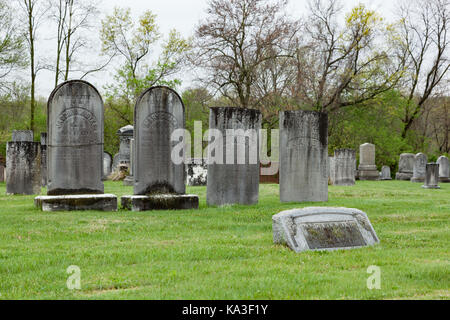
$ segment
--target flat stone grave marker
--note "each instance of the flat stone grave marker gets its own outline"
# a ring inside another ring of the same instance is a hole
[[[64,82],[54,89],[48,100],[47,123],[48,128],[47,167],[48,180],[47,191],[48,196],[39,197],[34,203],[43,210],[96,210],[113,211],[117,210],[117,198],[113,195],[104,195],[104,188],[102,180],[103,174],[103,145],[104,111],[102,99],[96,88],[89,83],[81,80],[74,80]]]
[[[282,212],[273,216],[273,240],[275,244],[286,245],[295,252],[332,250],[357,248],[374,245],[380,242],[366,214],[358,209],[319,207],[309,207],[311,208],[297,209]]]

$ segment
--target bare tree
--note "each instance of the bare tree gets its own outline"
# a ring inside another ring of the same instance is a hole
[[[297,24],[289,19],[285,12],[287,1],[283,0],[276,1],[260,0],[210,0],[207,12],[208,16],[196,29],[194,48],[196,53],[191,56],[192,63],[204,71],[198,79],[212,88],[215,93],[219,92],[230,100],[232,104],[245,108],[258,106],[258,99],[255,93],[257,89],[256,82],[263,64],[289,55],[287,50],[298,29]]]
[[[403,118],[404,128],[401,137],[405,137],[416,119],[420,116],[428,99],[432,98],[435,91],[438,86],[446,77],[450,68],[449,56],[448,58],[450,39],[448,35],[450,24],[449,0],[430,0],[418,1],[414,0],[404,4],[400,8],[400,20],[398,24],[397,34],[397,46],[399,50],[404,52],[407,64],[406,76],[403,90],[407,103]]]

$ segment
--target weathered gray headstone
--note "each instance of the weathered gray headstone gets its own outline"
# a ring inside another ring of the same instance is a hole
[[[134,168],[133,170],[134,162],[135,162],[134,159],[135,139],[131,139],[130,144],[130,156],[129,171],[129,175],[124,179],[123,184],[126,186],[133,186],[134,182]]]
[[[211,154],[208,159],[207,200],[208,205],[219,205],[237,204],[250,205],[258,203],[259,191],[260,164],[259,149],[259,132],[261,128],[262,117],[260,111],[250,109],[221,107],[219,108],[210,108],[210,114],[209,123],[210,133],[215,132],[220,135],[214,138],[214,145],[217,146],[213,156],[212,135],[210,139]]]
[[[379,180],[379,172],[377,171],[377,167],[375,163],[375,145],[368,143],[366,143],[360,146],[360,163],[358,168],[359,174],[359,180]]]
[[[5,171],[6,169],[4,165],[0,164],[0,182],[4,182],[5,180]]]
[[[118,153],[114,155],[112,165],[112,170],[113,172],[118,170],[120,165],[119,156],[120,158],[119,153]]]
[[[426,167],[428,160],[427,156],[426,155],[422,153],[418,153],[415,157],[413,169],[413,177],[411,178],[411,182],[423,182],[425,181],[426,171]]]
[[[108,152],[104,152],[103,161],[103,180],[107,180],[111,173],[112,165],[112,156]]]
[[[425,183],[422,187],[426,189],[440,189],[439,184],[439,164],[433,163],[427,163],[426,166]]]
[[[60,84],[49,97],[47,114],[48,138],[47,154],[48,174],[47,197],[40,197],[36,203],[44,210],[85,210],[91,208],[97,211],[99,203],[105,205],[104,210],[117,210],[117,198],[111,195],[103,195],[104,189],[102,180],[103,174],[103,132],[104,112],[102,99],[96,88],[87,82],[80,80],[72,80]],[[76,197],[76,206],[72,206]],[[75,197],[66,197],[70,195],[77,195]]]
[[[351,149],[339,149],[335,151],[334,157],[330,157],[331,159],[330,168],[330,172],[331,184],[339,186],[351,186],[355,185],[355,176],[356,156],[356,152]]]
[[[118,135],[120,140],[119,155],[119,163],[122,164],[129,164],[131,161],[131,141],[133,138],[134,132],[134,128],[132,125],[128,125],[124,127],[123,127],[118,130],[117,135]]]
[[[6,193],[10,195],[20,194],[26,195],[41,194],[41,161],[40,142],[8,142],[6,150]]]
[[[449,160],[446,156],[442,156],[438,158],[437,163],[438,165],[439,163],[439,178],[440,182],[446,183],[450,183],[450,164]]]
[[[12,142],[33,142],[34,140],[34,134],[32,130],[14,130],[12,134]]]
[[[399,164],[399,169],[397,173],[396,174],[396,180],[410,181],[413,176],[413,170],[415,159],[415,155],[411,153],[404,153],[400,155]]]
[[[392,180],[390,167],[388,166],[383,166],[381,171],[380,180]]]
[[[187,185],[190,186],[206,186],[207,184],[207,173],[208,171],[207,160],[201,159],[190,159],[190,161],[188,161],[186,165],[187,175]]]
[[[328,180],[327,173],[328,151],[328,118],[326,114],[317,112],[307,111],[285,111],[280,113],[280,186],[280,198],[282,202],[315,202],[328,201]]]
[[[47,133],[41,133],[40,139],[41,147],[41,170],[42,186],[45,187],[47,186]]]
[[[309,207],[311,208],[297,209],[282,212],[272,217],[273,225],[273,240],[275,244],[285,245],[296,252],[327,250],[350,249],[374,245],[380,242],[366,214],[358,209],[317,207]]]
[[[184,130],[185,124],[184,105],[179,95],[173,90],[167,87],[152,87],[144,92],[137,101],[135,107],[134,143],[133,154],[134,196],[122,196],[122,206],[126,209],[136,211],[168,209],[183,209],[198,208],[198,197],[194,195],[185,195],[185,172],[184,161],[177,163],[171,158],[174,148],[181,143],[172,141],[172,134],[179,129]],[[161,202],[166,204],[162,207]]]

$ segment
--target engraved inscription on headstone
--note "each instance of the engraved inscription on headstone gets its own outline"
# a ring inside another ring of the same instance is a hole
[[[128,125],[124,127],[123,127],[118,130],[117,135],[118,135],[120,140],[119,155],[119,162],[122,164],[129,164],[131,161],[131,152],[130,145],[134,135],[134,128],[132,125]]]
[[[280,186],[280,198],[282,202],[313,202],[328,201],[328,176],[327,172],[328,152],[328,119],[326,113],[321,113],[309,111],[286,111],[280,113]]]
[[[34,140],[34,134],[32,130],[14,130],[12,134],[12,141],[15,142],[33,142]]]
[[[342,186],[351,186],[355,185],[355,178],[356,156],[356,152],[351,149],[339,149],[335,151],[334,157],[330,157],[330,180],[333,185]]]
[[[438,158],[437,163],[438,165],[439,163],[439,181],[445,183],[450,183],[450,164],[449,160],[446,156],[442,156]]]
[[[373,245],[380,242],[366,214],[360,210],[344,208],[309,207],[311,208],[297,209],[282,212],[272,217],[273,223],[273,239],[275,244],[279,244],[287,246],[296,252],[323,250],[350,249]]]
[[[418,153],[415,157],[413,169],[413,177],[411,178],[411,182],[424,182],[425,180],[426,171],[426,167],[428,160],[427,156],[426,155],[422,153]]]

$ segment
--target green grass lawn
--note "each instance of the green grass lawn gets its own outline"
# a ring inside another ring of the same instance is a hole
[[[0,183],[0,299],[450,299],[450,184],[441,185],[442,190],[425,190],[417,183],[389,181],[385,182],[357,182],[356,187],[330,187],[330,201],[326,203],[281,204],[277,185],[262,185],[260,189],[260,203],[255,206],[230,206],[222,208],[206,207],[206,187],[188,187],[189,193],[200,195],[200,209],[191,211],[174,211],[133,213],[120,210],[115,213],[91,212],[73,212],[43,213],[33,207],[33,196],[5,196],[5,183]],[[345,251],[295,253],[285,247],[273,245],[271,216],[281,211],[308,206],[340,206],[360,209],[367,213],[381,241],[378,246]],[[371,264],[381,267],[381,290],[368,290],[366,284],[368,276],[367,269]],[[67,290],[67,269],[71,264],[81,268],[81,290]],[[118,182],[106,182],[105,192],[120,195],[132,194],[132,188],[123,186]]]

